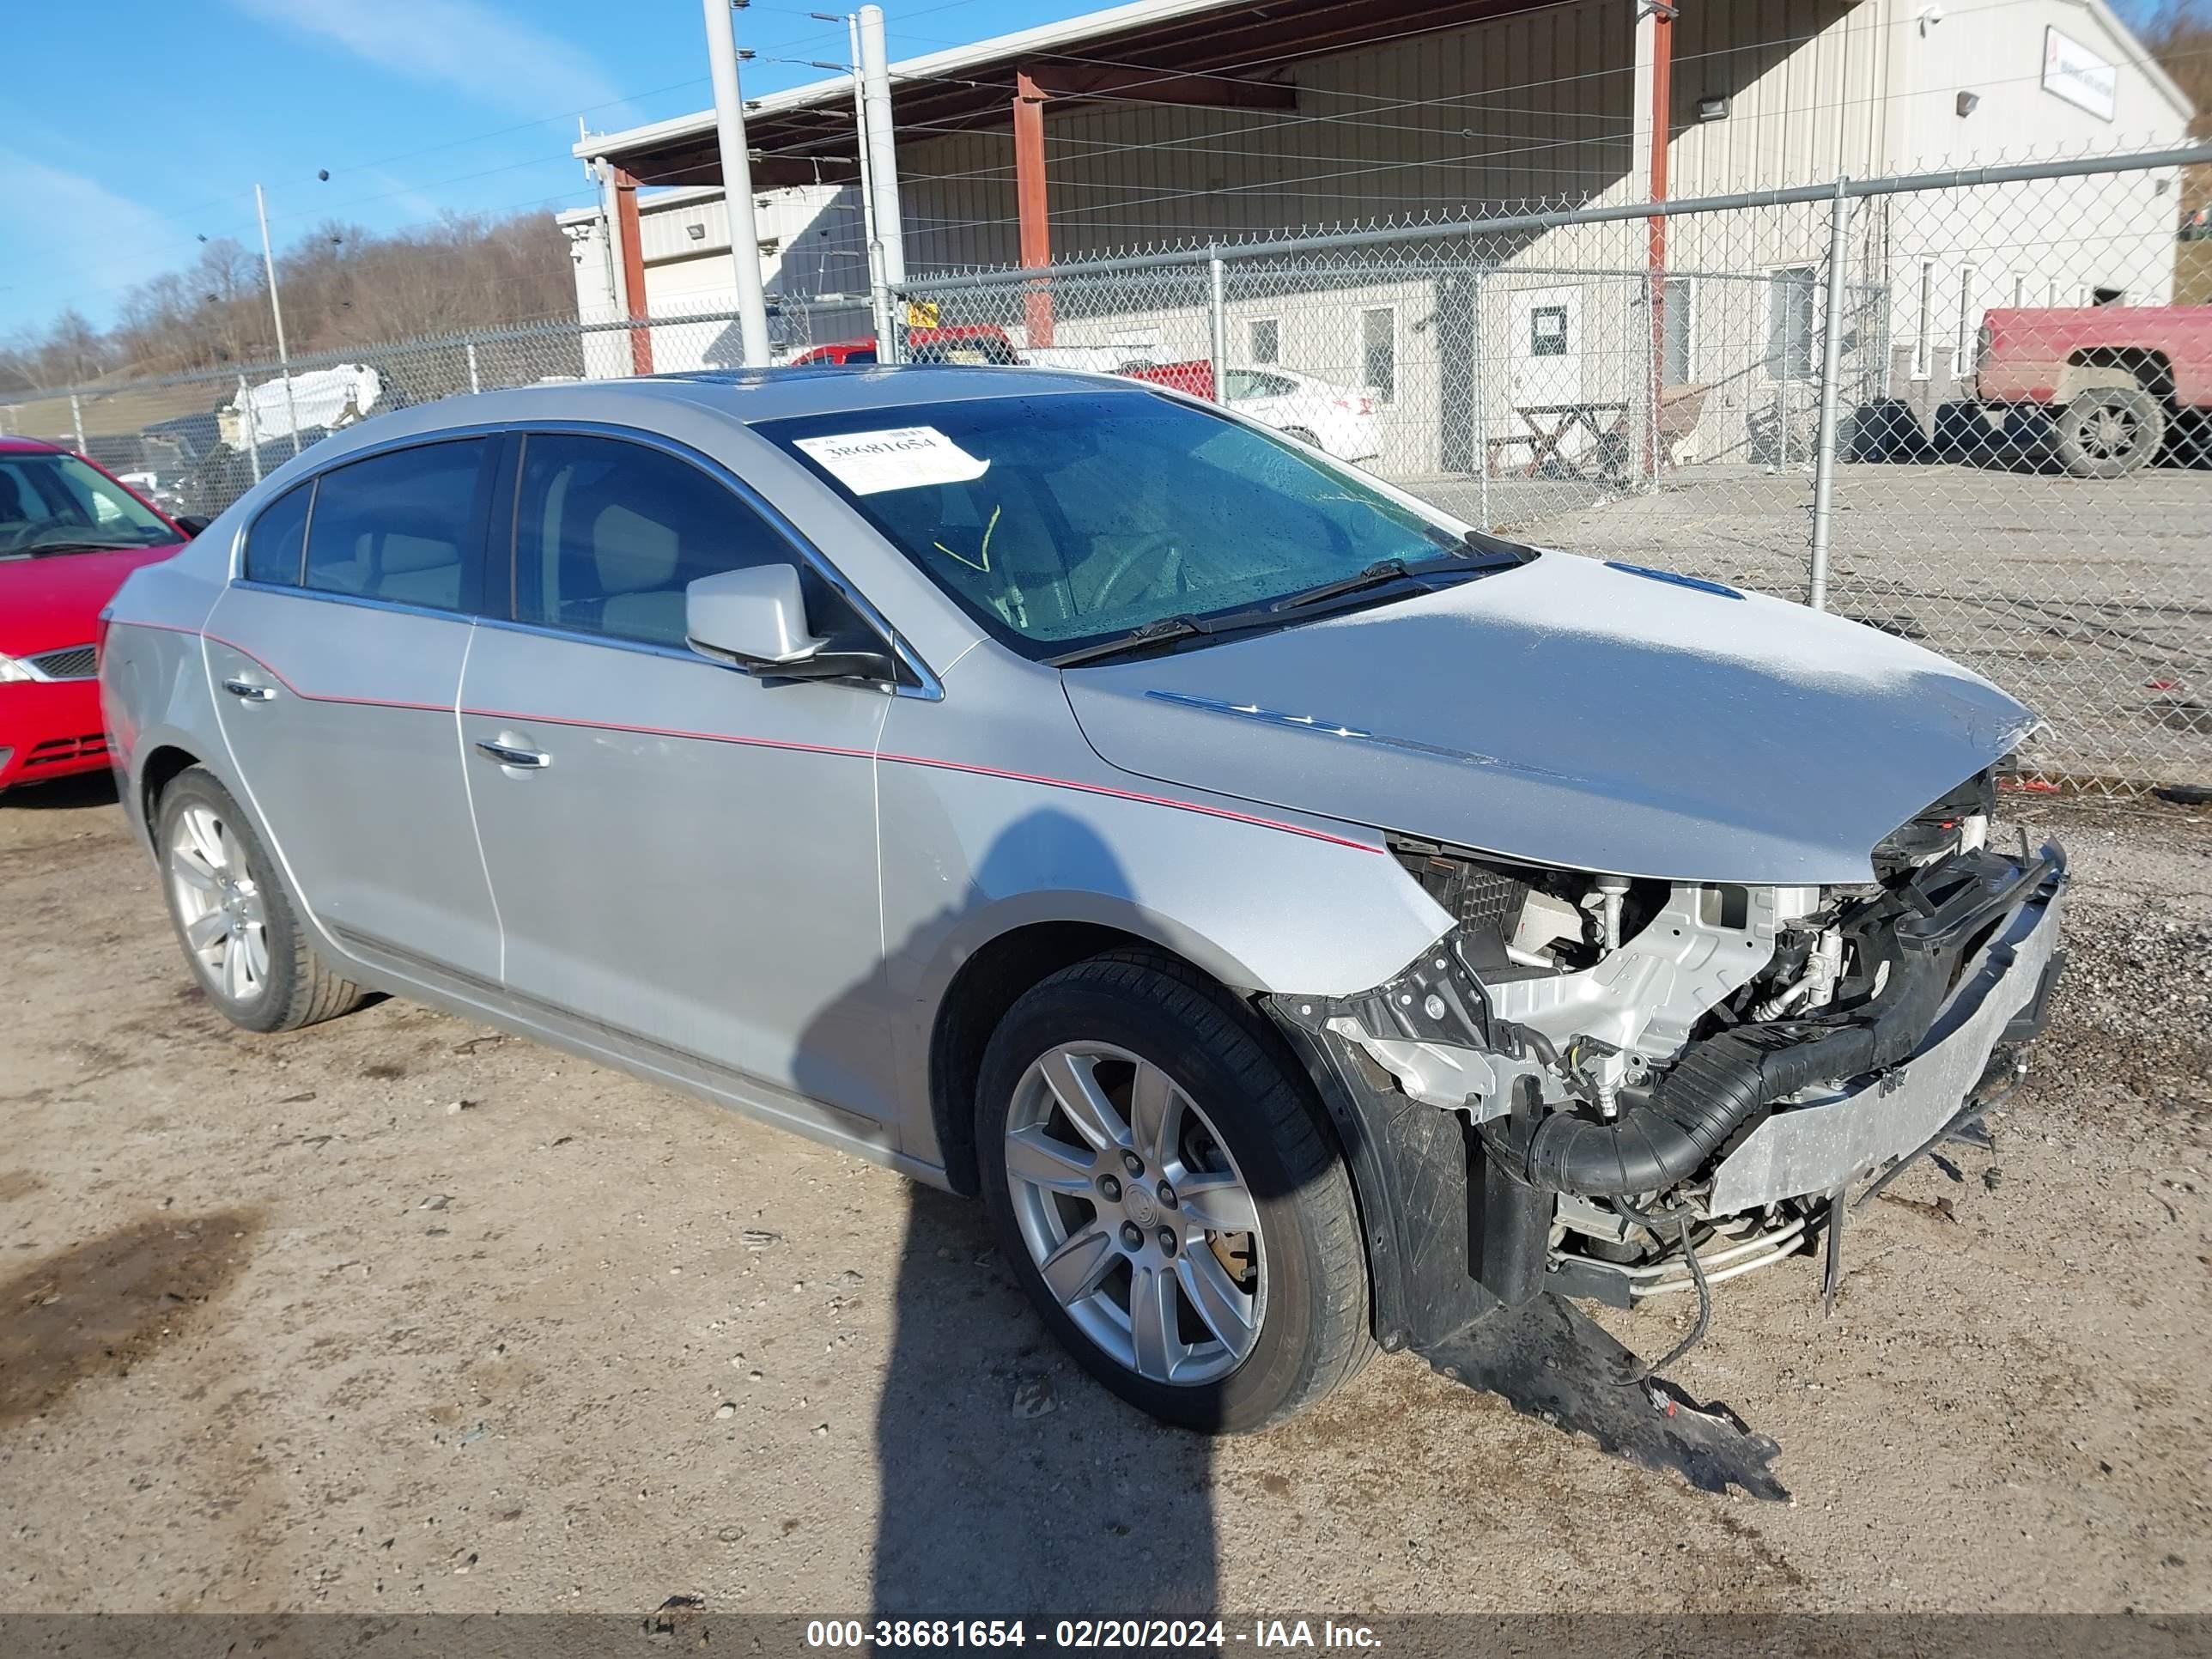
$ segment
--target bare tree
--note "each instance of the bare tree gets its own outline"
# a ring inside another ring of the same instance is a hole
[[[277,263],[291,349],[300,356],[574,313],[573,276],[566,240],[549,214],[506,217],[448,215],[430,225],[380,235],[339,221],[320,224],[281,255]],[[0,342],[0,389],[15,391],[79,384],[111,373],[136,375],[264,362],[274,356],[274,337],[260,255],[230,238],[205,243],[190,267],[159,275],[130,291],[105,335],[74,310]]]

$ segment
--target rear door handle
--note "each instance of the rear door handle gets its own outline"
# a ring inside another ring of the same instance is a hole
[[[222,683],[223,690],[246,702],[264,702],[274,701],[278,694],[275,688],[253,683],[241,678],[226,678]]]
[[[528,769],[541,769],[550,766],[551,757],[544,752],[527,749],[494,739],[478,739],[475,745],[479,750],[506,766]]]

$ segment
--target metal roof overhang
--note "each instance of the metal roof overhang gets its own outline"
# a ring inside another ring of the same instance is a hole
[[[1008,125],[1018,73],[1026,73],[1056,104],[1103,100],[1295,112],[1296,90],[1283,72],[1291,62],[1353,51],[1383,40],[1458,27],[1561,0],[1139,0],[1134,3],[891,64],[893,118],[902,140]],[[851,76],[841,76],[746,100],[755,188],[850,181],[858,177]],[[709,110],[625,131],[587,137],[573,149],[580,159],[605,158],[647,185],[719,184],[721,177],[714,113]]]

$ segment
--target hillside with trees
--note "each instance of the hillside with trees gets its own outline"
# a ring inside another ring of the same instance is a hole
[[[295,357],[381,343],[575,314],[573,268],[566,240],[550,214],[532,213],[501,219],[451,215],[431,226],[380,234],[336,222],[321,226],[280,256],[277,264],[289,347]],[[274,360],[276,345],[259,252],[226,237],[206,242],[191,267],[162,274],[131,289],[104,331],[74,310],[0,343],[0,392],[83,384],[110,376],[151,375]]]

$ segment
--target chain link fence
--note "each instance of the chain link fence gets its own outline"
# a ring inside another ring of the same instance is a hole
[[[2031,703],[2050,723],[2022,758],[2033,772],[2117,793],[2212,781],[2212,306],[2177,307],[2177,169],[2212,154],[2204,148],[1808,186],[1702,202],[1538,211],[1457,225],[1409,225],[909,283],[903,294],[928,355],[980,354],[999,335],[1024,360],[1124,373],[1219,399],[1493,531],[1818,603],[1972,665]]]
[[[2176,232],[2178,169],[2212,159],[2200,148],[1809,186],[1697,202],[1556,209],[1462,223],[1406,225],[912,282],[901,293],[904,355],[921,360],[1034,362],[1136,375],[1226,403],[1494,531],[1818,603],[1972,665],[2035,707],[2050,724],[2022,758],[2032,772],[2116,793],[2212,785],[2212,312]],[[0,399],[0,428],[77,446],[180,513],[212,514],[327,431],[380,411],[478,389],[725,366],[739,361],[734,313],[709,310],[631,322],[555,323],[295,359],[289,376],[270,363]],[[866,301],[780,299],[770,321],[779,361],[871,332]]]

